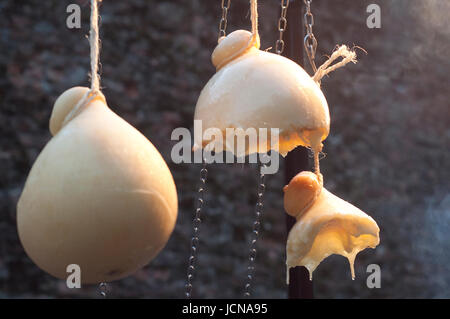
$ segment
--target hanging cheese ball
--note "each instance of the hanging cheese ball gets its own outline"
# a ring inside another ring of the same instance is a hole
[[[357,254],[366,248],[375,248],[379,243],[379,227],[373,219],[361,210],[331,193],[321,186],[316,174],[309,172],[301,172],[291,180],[289,184],[284,188],[285,195],[284,200],[286,212],[298,219],[288,235],[287,248],[287,261],[288,275],[290,267],[304,266],[309,270],[311,280],[313,272],[323,259],[333,254],[338,254],[347,258],[350,264],[352,280],[355,276],[354,269],[354,261]]]
[[[66,267],[70,264],[80,265],[82,283],[94,283],[107,282],[128,276],[151,261],[164,247],[174,227],[177,216],[177,194],[172,176],[162,156],[147,138],[108,108],[104,96],[100,93],[84,107],[78,110],[74,108],[87,92],[89,88],[75,87],[63,93],[55,103],[50,122],[50,129],[53,136],[39,155],[30,172],[17,206],[17,219],[19,236],[26,253],[43,270],[58,278],[67,278]]]
[[[280,128],[279,147],[280,154],[285,155],[291,150],[300,145],[319,149],[322,141],[328,136],[330,121],[327,102],[317,83],[296,63],[279,55],[259,50],[259,39],[252,39],[252,33],[244,30],[238,30],[221,39],[212,55],[212,61],[218,72],[212,77],[203,89],[197,102],[194,120],[202,120],[203,131],[209,128],[217,128],[222,131],[223,137],[227,128],[257,129],[264,128]],[[196,138],[196,146],[203,147],[209,144],[210,140]],[[247,149],[247,154],[258,152],[257,148]],[[231,152],[235,152],[234,148],[228,150],[226,140],[223,147]]]

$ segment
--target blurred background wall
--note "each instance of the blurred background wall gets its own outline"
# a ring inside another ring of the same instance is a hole
[[[450,297],[450,156],[449,73],[450,2],[437,0],[360,0],[314,0],[312,6],[315,21],[314,32],[319,41],[317,63],[321,64],[337,43],[362,46],[369,54],[359,53],[359,63],[342,68],[321,83],[331,111],[331,133],[324,146],[325,157],[321,162],[326,188],[371,214],[381,228],[381,244],[374,250],[362,251],[356,261],[356,280],[352,282],[347,262],[342,256],[332,256],[325,260],[314,273],[315,296],[319,298],[383,298]],[[199,164],[173,164],[170,159],[172,129],[179,127],[191,128],[195,104],[201,89],[215,71],[210,62],[210,55],[216,43],[221,0],[154,1],[150,0],[104,1],[101,6],[101,71],[103,91],[111,108],[147,136],[160,151],[170,166],[177,185],[180,211],[176,228],[165,250],[148,266],[131,277],[109,285],[112,297],[142,297],[147,298],[182,297],[199,169]],[[85,37],[89,27],[89,1],[34,0],[26,1],[1,0],[0,9],[0,298],[23,297],[99,297],[95,286],[69,290],[63,281],[54,279],[37,268],[25,254],[18,239],[16,228],[16,204],[27,175],[37,155],[49,139],[48,121],[55,98],[71,86],[88,85],[89,47]],[[257,171],[254,165],[213,164],[210,169],[205,220],[202,225],[198,273],[194,289],[196,298],[241,297],[246,268],[247,250],[256,195]],[[285,298],[285,227],[282,196],[283,172],[281,166],[281,172],[268,178],[263,229],[259,244],[254,297]],[[262,49],[273,47],[277,36],[279,1],[259,0]],[[250,29],[248,0],[233,0],[229,15],[228,33],[240,28]],[[66,6],[75,2],[82,7],[82,29],[66,28]],[[368,289],[366,285],[366,266],[373,263],[381,265],[381,289]],[[368,29],[366,7],[372,3],[380,4],[382,14],[382,29]]]

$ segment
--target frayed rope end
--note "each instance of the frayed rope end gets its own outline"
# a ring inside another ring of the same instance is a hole
[[[333,71],[344,66],[350,62],[357,63],[357,57],[356,53],[353,49],[349,49],[346,45],[341,45],[336,48],[332,54],[318,69],[312,78],[316,82],[320,85],[320,82],[323,77]],[[337,58],[342,57],[341,61],[332,65],[331,65]],[[359,48],[361,49],[365,52],[365,49]],[[360,47],[353,47],[358,48]]]

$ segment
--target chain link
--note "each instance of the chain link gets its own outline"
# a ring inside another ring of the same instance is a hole
[[[280,17],[278,21],[278,25],[279,37],[276,42],[275,51],[278,55],[281,55],[284,50],[285,43],[283,39],[283,35],[284,33],[287,28],[287,21],[286,17],[289,4],[289,0],[281,0],[281,13]]]
[[[192,293],[192,282],[194,277],[195,271],[195,263],[197,258],[197,254],[199,239],[199,232],[201,221],[201,216],[202,210],[204,203],[204,194],[206,190],[207,171],[206,162],[204,159],[202,170],[201,168],[200,173],[200,186],[198,190],[197,201],[197,205],[193,221],[193,235],[191,239],[191,250],[190,256],[188,260],[187,279],[185,287],[185,297],[189,299]]]
[[[304,22],[306,29],[306,35],[304,39],[304,45],[309,61],[314,72],[316,72],[317,68],[315,62],[315,57],[317,46],[317,40],[313,33],[314,17],[311,11],[311,4],[312,0],[304,0],[305,5],[306,7],[306,11],[304,15]]]
[[[263,198],[265,190],[265,174],[260,170],[266,165],[261,163],[259,166],[259,170],[260,174],[259,177],[259,181],[257,193],[257,202],[255,206],[255,216],[249,249],[248,265],[246,283],[244,287],[244,297],[249,298],[251,295],[251,286],[254,276],[255,264],[257,249],[256,245],[259,234],[260,229],[263,210]]]
[[[222,14],[219,25],[219,34],[218,38],[220,39],[221,37],[226,36],[227,20],[228,11],[230,7],[231,3],[231,0],[222,0],[221,2]],[[225,6],[225,1],[227,1],[226,4]]]

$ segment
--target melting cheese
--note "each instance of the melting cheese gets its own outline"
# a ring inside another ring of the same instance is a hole
[[[373,219],[358,208],[334,195],[322,187],[320,193],[307,210],[297,217],[297,221],[289,233],[287,244],[287,263],[288,275],[290,267],[304,266],[309,270],[311,280],[314,271],[323,259],[333,254],[345,256],[349,261],[352,279],[355,279],[354,261],[357,254],[366,248],[375,248],[379,243],[379,227]],[[296,188],[303,187],[307,183],[295,184],[291,182],[285,189],[285,204],[287,200],[292,206],[292,201],[296,201],[295,192],[289,192],[290,187]],[[304,204],[297,196],[299,203]],[[317,188],[311,191],[317,192]]]

